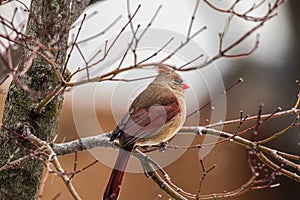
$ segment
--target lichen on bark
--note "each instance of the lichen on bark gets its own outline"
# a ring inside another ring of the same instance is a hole
[[[51,141],[57,133],[60,111],[62,106],[63,98],[62,94],[57,95],[51,102],[46,105],[40,113],[34,113],[35,106],[44,98],[46,93],[51,91],[60,83],[52,66],[39,56],[36,55],[30,68],[25,74],[18,77],[22,84],[12,81],[7,96],[4,109],[2,124],[6,127],[22,135],[24,125],[30,126],[32,134],[46,141]],[[30,9],[29,18],[27,23],[26,34],[30,39],[27,38],[24,42],[29,46],[35,46],[30,40],[37,41],[46,46],[55,49],[51,52],[55,57],[56,64],[62,69],[66,55],[68,32],[71,24],[70,15],[70,1],[60,0],[51,1],[47,0],[32,0]],[[5,170],[0,171],[0,199],[36,199],[41,178],[43,171],[43,163],[36,159],[30,159],[18,166]],[[28,154],[29,149],[33,147],[30,144],[12,132],[0,129],[0,168],[11,160],[15,160]],[[23,48],[18,70],[22,70],[25,66],[32,52],[29,49]],[[21,85],[28,87],[29,92],[24,90]],[[15,143],[18,142],[19,146]]]

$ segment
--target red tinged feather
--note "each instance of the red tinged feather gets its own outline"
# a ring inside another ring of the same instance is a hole
[[[168,140],[173,137],[183,124],[186,115],[183,89],[188,89],[188,85],[186,85],[178,74],[165,67],[159,66],[159,74],[153,82],[141,93],[140,93],[132,103],[129,110],[119,122],[117,126],[113,131],[110,140],[119,139],[119,143],[121,148],[114,167],[103,197],[103,200],[114,200],[118,199],[124,174],[132,151],[136,145],[154,145]]]
[[[120,150],[116,161],[112,172],[103,197],[103,200],[113,200],[117,199],[118,196],[120,191],[122,182],[124,177],[125,170],[129,160],[131,153],[131,151],[121,150]]]

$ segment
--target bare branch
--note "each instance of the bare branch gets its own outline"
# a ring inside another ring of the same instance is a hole
[[[78,38],[84,22],[86,18],[86,14],[84,14],[83,18],[79,26],[79,28],[77,32],[73,43],[76,43]],[[74,45],[72,45],[69,53],[68,54],[67,59],[62,70],[62,75],[65,73],[70,57],[74,48]]]
[[[289,109],[291,110],[280,111],[282,112],[277,112],[273,114],[272,113],[272,118],[278,117],[282,117],[288,115],[294,114],[299,115],[300,113],[300,109]],[[233,119],[235,120],[222,121],[212,124],[207,125],[204,127],[208,128],[212,128],[214,127],[226,125],[238,123],[240,122],[240,119]],[[257,120],[258,116],[254,115],[256,116],[250,116],[245,119],[245,121],[252,121]],[[261,115],[260,117],[262,120],[266,119],[270,117],[270,114],[263,114],[265,115]]]
[[[208,6],[217,11],[222,13],[226,13],[231,14],[247,21],[258,22],[258,21],[262,21],[270,19],[276,15],[276,14],[269,15],[268,13],[266,14],[261,17],[253,16],[249,15],[251,12],[257,9],[267,2],[264,0],[262,0],[257,4],[254,3],[248,10],[243,13],[239,13],[236,11],[235,10],[236,7],[239,2],[243,2],[240,0],[236,0],[229,9],[222,9],[215,6],[207,0],[204,0],[204,1]],[[278,6],[284,2],[284,0],[278,0],[274,3],[273,7],[277,8]],[[270,8],[268,12],[272,11],[271,10]]]
[[[46,142],[40,139],[32,134],[29,127],[25,126],[24,129],[24,134],[26,138],[30,141],[34,143],[41,148],[45,148],[47,150],[45,150],[49,156],[49,162],[52,162],[54,165],[56,169],[60,174],[64,182],[74,199],[79,200],[81,199],[79,195],[77,193],[72,183],[70,178],[66,175],[65,176],[65,172],[60,163],[55,153],[49,143]]]

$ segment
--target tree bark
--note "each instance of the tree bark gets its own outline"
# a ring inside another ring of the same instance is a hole
[[[0,129],[0,168],[11,161],[15,160],[29,154],[27,153],[34,147],[23,138],[19,136],[23,131],[24,125],[29,126],[33,134],[42,139],[50,142],[56,135],[63,98],[62,94],[57,95],[51,102],[44,107],[40,113],[34,113],[35,106],[45,97],[45,93],[53,91],[56,86],[60,84],[58,79],[52,66],[41,57],[36,55],[30,68],[24,75],[18,77],[22,84],[12,81],[6,99],[2,123],[6,127],[13,131]],[[51,47],[54,49],[51,53],[54,55],[56,63],[62,72],[66,56],[68,33],[70,27],[90,1],[58,0],[32,0],[25,34],[30,37],[22,41],[32,48],[35,46],[30,40],[37,41],[47,47]],[[36,199],[43,170],[43,165],[41,161],[33,158],[18,166],[5,170],[0,171],[0,199]],[[23,48],[19,62],[19,70],[22,71],[31,55],[31,51],[27,48]],[[29,88],[29,92],[24,90],[21,86],[25,86]],[[77,6],[75,10],[73,6]]]

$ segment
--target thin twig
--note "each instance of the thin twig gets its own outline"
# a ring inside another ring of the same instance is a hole
[[[24,127],[24,134],[27,139],[32,142],[41,147],[45,147],[47,152],[49,156],[49,161],[53,163],[56,169],[59,173],[58,175],[62,178],[64,182],[74,199],[79,200],[81,200],[80,196],[79,196],[74,187],[71,181],[67,175],[65,175],[65,172],[60,163],[55,152],[53,150],[49,143],[46,142],[40,139],[32,134],[29,127],[25,126]]]
[[[300,109],[289,109],[284,111],[278,112],[272,115],[272,118],[281,117],[293,114],[300,114]],[[240,121],[240,119],[234,119],[232,120],[222,121],[215,123],[204,126],[207,128],[212,128],[214,127],[227,125],[232,124],[239,123]],[[256,115],[254,116],[250,116],[244,121],[252,121],[257,120],[257,116]],[[263,120],[270,117],[270,114],[264,114],[259,117]]]

